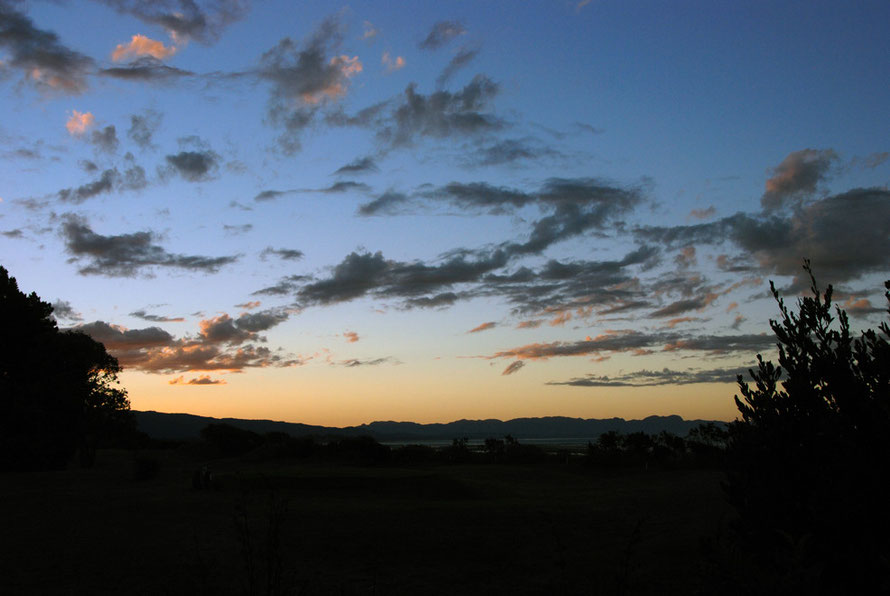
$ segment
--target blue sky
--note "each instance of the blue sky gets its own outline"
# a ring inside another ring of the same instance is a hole
[[[586,2],[302,3],[107,0],[103,2],[0,2],[0,261],[25,289],[55,303],[59,325],[88,332],[119,358],[134,408],[338,424],[394,419],[428,422],[467,418],[555,415],[629,418],[655,414],[731,419],[735,373],[749,367],[758,351],[772,355],[770,278],[791,297],[805,290],[799,265],[808,257],[821,283],[831,283],[858,327],[881,321],[890,244],[890,174],[887,3]]]

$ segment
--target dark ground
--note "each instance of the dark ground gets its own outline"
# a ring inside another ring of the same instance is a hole
[[[216,490],[192,489],[192,475],[201,463],[174,450],[149,455],[161,462],[157,478],[134,481],[132,452],[100,452],[95,468],[0,476],[4,517],[0,545],[0,594],[136,595],[265,594],[345,595],[608,594],[695,594],[704,566],[700,538],[715,535],[731,515],[718,485],[723,475],[716,470],[595,470],[577,463],[521,465],[476,464],[405,467],[349,467],[333,464],[221,462],[212,465]],[[270,563],[280,562],[281,576],[266,576]],[[248,561],[255,571],[251,582]]]

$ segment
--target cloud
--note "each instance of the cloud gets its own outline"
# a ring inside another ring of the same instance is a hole
[[[752,354],[764,351],[774,345],[775,341],[774,337],[765,335],[696,336],[682,335],[673,331],[665,332],[645,333],[633,330],[615,330],[584,340],[572,342],[533,343],[498,352],[485,358],[489,359],[514,358],[521,360],[545,360],[558,357],[599,355],[610,352],[650,353],[654,350],[671,351],[685,350],[706,352],[713,355],[740,352]]]
[[[273,255],[285,260],[298,260],[303,258],[304,254],[302,251],[294,249],[276,249],[272,247],[266,247],[260,254],[261,259],[265,260],[268,255]]]
[[[110,125],[98,130],[94,130],[91,135],[90,142],[101,150],[108,153],[114,153],[117,149],[119,143],[116,134],[115,126]]]
[[[112,61],[116,62],[136,57],[136,58],[149,56],[158,60],[163,60],[172,56],[177,52],[177,48],[173,46],[167,47],[161,41],[153,40],[141,34],[132,35],[131,41],[126,44],[118,44],[111,55]]]
[[[291,294],[296,291],[299,283],[305,279],[305,277],[301,275],[292,275],[284,278],[274,285],[253,292],[252,295],[270,295],[274,296]]]
[[[747,369],[734,369],[720,368],[703,370],[699,369],[688,369],[684,371],[677,371],[664,368],[660,370],[642,370],[611,376],[589,375],[561,382],[548,382],[547,385],[564,385],[586,387],[638,387],[697,384],[702,383],[735,383],[739,374],[744,375]]]
[[[57,192],[58,200],[78,204],[96,196],[114,191],[131,190],[137,190],[143,188],[147,185],[144,169],[137,165],[135,165],[125,171],[123,175],[116,169],[104,170],[98,179],[77,187],[63,189]]]
[[[520,321],[517,325],[516,329],[535,329],[541,326],[544,321],[539,319],[532,320]]]
[[[716,214],[716,210],[713,205],[703,209],[694,209],[690,211],[690,217],[701,220],[708,219],[712,217]]]
[[[226,224],[222,225],[226,235],[237,235],[247,233],[253,229],[253,225],[248,223],[249,224],[232,225],[228,225]]]
[[[311,37],[301,45],[290,38],[284,38],[275,46],[262,55],[256,75],[272,84],[268,108],[269,120],[284,129],[278,141],[285,153],[293,153],[300,148],[299,133],[312,122],[320,105],[345,95],[349,79],[362,71],[363,67],[357,56],[351,57],[334,53],[339,46],[341,39],[338,22],[328,18]]]
[[[227,381],[220,379],[213,379],[208,375],[202,375],[198,377],[187,380],[184,379],[184,374],[177,377],[167,382],[172,385],[225,385]]]
[[[435,23],[426,38],[419,43],[419,48],[429,50],[434,50],[439,48],[446,44],[456,37],[466,33],[464,26],[460,23],[455,21],[440,21]]]
[[[374,26],[371,22],[367,20],[363,22],[363,33],[361,37],[362,40],[373,40],[379,33],[379,29]]]
[[[169,31],[175,42],[182,44],[192,39],[208,45],[216,41],[225,28],[243,18],[248,12],[249,2],[244,0],[99,0],[120,12],[131,15],[148,24],[160,26]]]
[[[52,304],[53,310],[53,316],[57,319],[74,321],[78,321],[82,320],[82,316],[76,311],[74,309],[69,302],[62,300],[58,300]]]
[[[5,63],[24,72],[25,79],[44,91],[72,94],[80,94],[87,89],[87,76],[93,65],[92,59],[64,46],[54,32],[38,29],[28,17],[12,8],[9,3],[1,3],[0,8],[0,48],[6,48],[9,57]]]
[[[394,215],[400,213],[400,207],[410,203],[409,199],[405,194],[389,190],[385,192],[372,201],[359,205],[358,214],[363,216],[384,215]]]
[[[149,314],[142,310],[138,310],[128,314],[131,316],[153,322],[184,322],[184,317],[169,317]]]
[[[85,112],[83,113],[76,110],[72,110],[66,124],[66,128],[69,133],[74,136],[80,136],[82,135],[95,124],[95,118],[91,112]]]
[[[145,110],[140,114],[134,114],[130,116],[130,126],[127,132],[127,136],[141,148],[145,149],[152,146],[152,138],[154,134],[160,127],[162,119],[162,114],[156,110]]]
[[[68,214],[63,217],[61,232],[67,250],[72,256],[72,261],[87,261],[79,270],[81,275],[131,276],[154,267],[166,267],[214,273],[224,266],[235,262],[238,256],[211,257],[170,253],[156,243],[157,237],[154,233],[148,231],[117,235],[105,236],[94,232],[84,218],[72,214]]]
[[[504,139],[487,146],[481,147],[474,152],[471,159],[466,160],[465,165],[469,166],[480,165],[484,166],[510,164],[522,160],[536,160],[546,157],[557,157],[561,155],[558,151],[540,144],[533,139]]]
[[[194,182],[205,181],[211,179],[218,169],[219,157],[216,153],[210,150],[205,150],[201,151],[182,151],[174,155],[167,155],[166,160],[170,168],[187,181]]]
[[[437,78],[436,83],[437,87],[443,87],[457,71],[469,65],[479,53],[478,49],[461,48],[458,52],[449,62]]]
[[[251,309],[257,308],[261,305],[261,301],[250,301],[234,305],[239,308],[243,308],[249,310],[253,310]]]
[[[358,333],[351,331],[347,331],[343,333],[343,335],[348,343],[357,343],[360,339]]]
[[[173,336],[166,331],[158,327],[150,327],[142,329],[129,329],[125,327],[100,321],[95,321],[90,323],[76,325],[72,330],[88,334],[94,339],[104,344],[109,351],[121,351],[150,348],[168,345],[174,340]]]
[[[352,368],[366,366],[375,366],[388,363],[399,364],[398,361],[391,357],[385,357],[381,358],[367,360],[350,359],[339,362],[338,364],[345,367]]]
[[[485,322],[470,330],[466,333],[475,333],[492,329],[496,327],[496,322]]]
[[[350,175],[367,173],[368,172],[375,172],[379,170],[373,158],[365,156],[365,157],[358,158],[347,164],[337,169],[334,174],[339,175],[350,174]]]
[[[167,332],[157,327],[141,329],[128,329],[124,327],[99,321],[75,326],[71,330],[86,333],[103,344],[124,368],[153,373],[172,373],[192,371],[239,371],[249,368],[300,366],[304,360],[273,351],[266,347],[243,343],[244,330],[238,331],[237,326],[242,323],[234,323],[235,331],[227,336],[226,320],[218,318],[202,322],[201,332],[194,337],[175,338]],[[261,337],[254,335],[253,338],[262,341]]]
[[[766,182],[766,190],[761,199],[761,204],[765,211],[774,211],[783,207],[788,200],[808,195],[815,193],[818,183],[826,178],[833,163],[838,160],[837,154],[831,149],[826,150],[805,149],[791,153],[772,171],[772,175]]]
[[[22,238],[24,235],[21,229],[12,229],[0,232],[0,234],[8,238]]]
[[[508,365],[500,375],[505,376],[511,375],[519,371],[525,366],[525,362],[521,360],[516,360]]]
[[[457,93],[441,90],[426,96],[416,91],[416,84],[411,83],[397,100],[397,105],[378,132],[376,137],[386,144],[395,147],[412,145],[418,137],[443,138],[461,135],[468,135],[499,130],[504,127],[504,123],[493,115],[482,112],[499,93],[499,85],[484,75],[478,75]]]
[[[386,72],[393,72],[402,69],[406,64],[405,59],[401,56],[392,57],[389,52],[383,52],[381,59],[381,64],[386,67]]]
[[[151,57],[142,57],[126,65],[98,70],[99,75],[127,81],[161,83],[168,83],[176,79],[195,76],[193,72],[166,65]]]
[[[691,226],[641,228],[633,231],[638,238],[672,245],[732,243],[744,250],[748,258],[737,256],[718,259],[718,266],[727,271],[745,271],[751,264],[754,271],[783,275],[800,276],[803,259],[808,258],[821,278],[839,282],[855,278],[865,273],[886,271],[886,254],[890,254],[890,191],[880,188],[864,188],[826,197],[798,206],[788,215],[752,216],[740,213],[710,223]]]
[[[564,310],[579,308],[605,308],[620,303],[634,302],[643,290],[626,287],[632,278],[625,272],[626,268],[647,263],[657,256],[657,250],[647,247],[640,248],[615,261],[574,262],[566,263],[550,260],[537,272],[523,266],[511,273],[499,274],[495,272],[508,266],[511,256],[509,249],[512,245],[489,251],[453,251],[434,264],[388,260],[380,253],[352,253],[336,266],[329,277],[288,282],[280,293],[288,293],[296,288],[297,300],[303,305],[326,305],[368,296],[383,299],[398,299],[403,308],[423,308],[448,306],[459,300],[477,297],[502,297],[514,304],[517,313],[539,312],[546,311],[555,316]],[[266,291],[278,293],[279,289],[274,287]]]

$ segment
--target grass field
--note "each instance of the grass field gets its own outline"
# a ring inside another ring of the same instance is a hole
[[[200,462],[175,451],[153,453],[160,461],[160,474],[148,480],[134,481],[132,453],[101,451],[95,468],[1,476],[4,521],[0,567],[0,594],[142,594],[149,595],[250,594],[375,595],[590,594],[689,594],[695,591],[701,571],[700,538],[714,535],[731,515],[719,488],[722,473],[712,470],[597,470],[578,464],[495,465],[487,464],[381,467],[223,461],[212,464],[215,490],[192,489],[192,475]]]

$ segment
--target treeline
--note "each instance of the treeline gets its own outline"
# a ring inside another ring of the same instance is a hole
[[[723,426],[713,423],[705,423],[694,428],[684,437],[665,431],[651,435],[643,432],[623,433],[612,431],[600,435],[595,442],[588,442],[585,448],[572,450],[566,447],[546,447],[524,443],[510,435],[486,438],[481,445],[472,445],[467,438],[455,438],[450,445],[436,447],[427,445],[410,444],[394,446],[385,445],[368,436],[352,437],[307,435],[295,437],[282,432],[258,433],[224,423],[211,423],[200,432],[201,441],[190,446],[207,459],[239,457],[256,461],[269,460],[295,460],[344,463],[362,465],[471,464],[502,463],[579,463],[591,466],[615,468],[626,467],[675,467],[716,466],[722,463],[728,439],[728,430]],[[166,447],[172,444],[159,442],[155,446]]]

